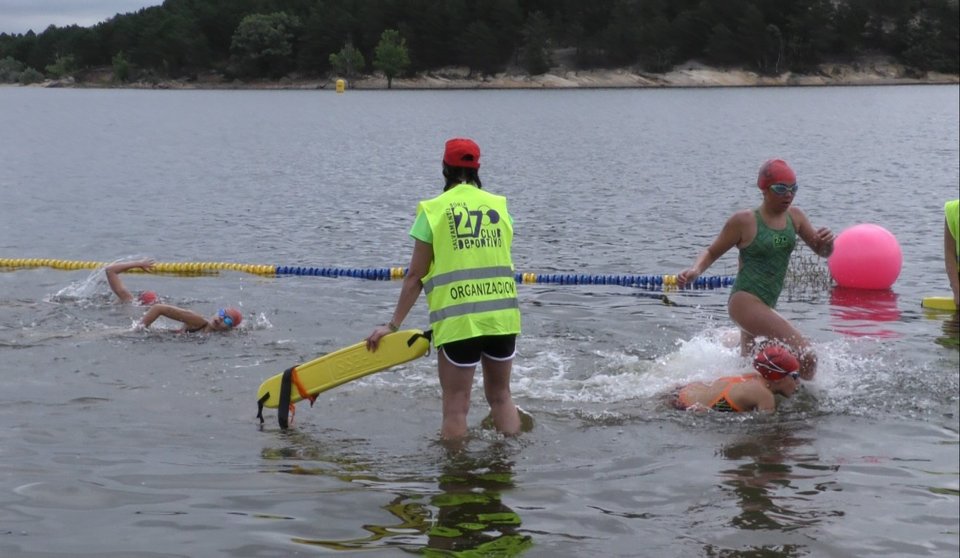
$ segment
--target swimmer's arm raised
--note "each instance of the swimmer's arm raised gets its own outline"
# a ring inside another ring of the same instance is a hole
[[[113,263],[105,268],[105,274],[109,285],[111,289],[122,302],[127,303],[131,302],[134,298],[132,294],[125,286],[119,276],[120,273],[127,271],[131,269],[140,268],[148,272],[152,267],[154,263],[153,259],[135,260],[134,261]]]

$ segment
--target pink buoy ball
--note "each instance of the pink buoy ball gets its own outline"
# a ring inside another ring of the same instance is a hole
[[[883,227],[873,224],[858,224],[843,231],[836,237],[833,252],[827,262],[830,273],[838,285],[844,287],[881,290],[890,288],[899,276],[902,265],[902,251],[895,236]]]

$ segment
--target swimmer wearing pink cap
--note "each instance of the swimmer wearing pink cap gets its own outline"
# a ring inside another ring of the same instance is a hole
[[[739,376],[730,376],[719,378],[711,382],[693,382],[677,390],[673,403],[676,408],[683,410],[712,410],[724,412],[774,411],[776,406],[776,395],[791,397],[799,387],[799,361],[790,351],[778,345],[769,345],[759,351],[753,360],[754,372],[749,372]]]
[[[150,307],[141,319],[137,327],[142,329],[148,327],[161,317],[181,322],[184,327],[176,331],[180,333],[227,332],[240,325],[243,319],[243,313],[236,308],[228,307],[219,309],[216,313],[208,318],[194,311],[167,304],[159,303],[159,298],[155,291],[142,291],[136,297],[124,286],[119,273],[133,269],[141,269],[145,272],[150,272],[155,262],[152,258],[134,261],[114,263],[104,268],[108,283],[121,302],[128,303],[137,302],[142,305]]]
[[[242,311],[232,307],[221,308],[215,314],[208,318],[196,312],[168,304],[155,304],[145,313],[137,327],[141,329],[149,328],[160,316],[183,323],[183,327],[176,332],[181,333],[195,333],[228,332],[240,325],[243,320]]]

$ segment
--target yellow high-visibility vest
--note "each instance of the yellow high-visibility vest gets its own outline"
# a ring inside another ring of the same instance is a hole
[[[434,345],[439,347],[445,343],[482,336],[520,333],[520,318],[511,252],[513,229],[507,210],[506,198],[492,194],[470,184],[460,184],[449,189],[438,197],[420,202],[416,211],[424,212],[433,235],[433,260],[423,282],[429,308]]]
[[[959,261],[960,259],[960,199],[947,202],[946,201],[944,209],[947,225],[956,243],[956,254]]]

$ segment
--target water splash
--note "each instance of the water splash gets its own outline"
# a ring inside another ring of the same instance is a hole
[[[248,322],[246,320],[238,326],[241,329],[245,329],[249,325],[250,329],[257,330],[264,330],[273,328],[274,327],[263,311],[255,315],[254,319]]]
[[[746,362],[730,342],[730,330],[711,330],[689,340],[678,341],[675,350],[653,359],[614,349],[596,349],[584,354],[570,354],[567,344],[560,340],[547,341],[539,340],[540,352],[518,361],[515,365],[514,393],[522,397],[571,404],[595,403],[611,404],[659,396],[682,383],[728,375],[742,369]]]
[[[91,270],[86,278],[73,282],[49,297],[46,301],[57,303],[73,303],[85,307],[110,303],[116,301],[109,287],[104,270],[106,266]],[[107,266],[117,263],[147,259],[141,255],[133,255],[120,258],[106,264]]]
[[[93,270],[86,278],[74,282],[64,287],[49,297],[46,301],[57,303],[73,303],[84,306],[102,303],[108,301],[111,296],[108,289],[106,279],[102,269]]]

